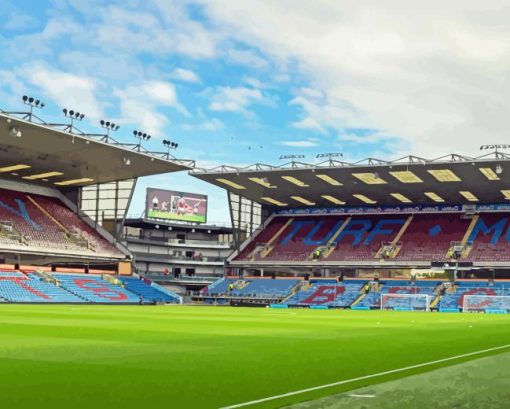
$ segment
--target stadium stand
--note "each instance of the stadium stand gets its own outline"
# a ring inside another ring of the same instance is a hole
[[[308,283],[304,283],[302,288],[283,303],[290,306],[309,306],[313,305],[334,306],[344,308],[348,308],[360,295],[361,286],[366,282],[362,280],[351,280],[341,283],[337,283],[336,280],[312,280]]]
[[[252,279],[243,284],[241,282],[232,292],[231,296],[246,297],[257,297],[261,298],[268,297],[286,297],[301,280],[293,279]]]
[[[254,236],[246,247],[235,257],[234,261],[304,261],[313,259],[313,253],[319,248],[321,252],[320,259],[327,261],[352,261],[368,262],[382,257],[380,250],[385,243],[393,244],[394,250],[388,257],[400,262],[421,261],[446,261],[454,258],[450,250],[452,243],[459,243],[465,249],[458,258],[470,261],[510,261],[510,243],[504,236],[507,226],[508,214],[487,214],[474,219],[464,218],[458,213],[451,214],[418,214],[411,217],[404,215],[355,216],[349,217],[333,216],[276,217],[258,235]]]
[[[444,311],[453,310],[462,310],[464,303],[464,297],[468,295],[497,296],[506,296],[510,295],[510,287],[508,282],[495,282],[491,285],[486,281],[459,281],[450,289],[452,290],[446,292],[439,302],[439,309]],[[490,308],[490,298],[488,298],[484,301],[487,303],[486,307]]]
[[[21,246],[44,250],[53,249],[99,255],[122,257],[122,253],[100,235],[82,219],[63,204],[58,199],[8,190],[0,188],[0,237],[0,241],[3,247],[13,246],[17,248]]]
[[[119,277],[120,281],[124,284],[126,289],[144,299],[146,302],[149,301],[153,303],[180,303],[180,297],[170,292],[163,292],[141,279],[134,277]]]
[[[71,293],[62,288],[42,280],[33,274],[26,275],[20,272],[0,272],[0,297],[10,302],[23,303],[85,303],[85,299]]]
[[[63,288],[81,298],[93,303],[112,303],[135,304],[140,303],[140,297],[118,285],[114,285],[98,277],[89,275],[53,274],[53,276],[60,284]]]
[[[278,279],[266,278],[251,278],[243,279],[221,278],[209,286],[203,295],[218,297],[222,296],[254,298],[278,298],[282,299],[289,296],[292,291],[303,281],[300,279],[288,279],[282,278]],[[229,286],[233,284],[233,289],[229,293]]]

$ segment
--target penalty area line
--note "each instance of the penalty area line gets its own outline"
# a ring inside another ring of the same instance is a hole
[[[257,404],[306,393],[355,382],[374,378],[382,376],[433,365],[472,356],[478,355],[503,349],[510,348],[510,344],[486,349],[454,356],[449,357],[423,363],[386,371],[374,374],[362,376],[354,378],[331,383],[294,391],[268,397],[228,406],[223,407],[219,409],[232,409],[244,407]]]

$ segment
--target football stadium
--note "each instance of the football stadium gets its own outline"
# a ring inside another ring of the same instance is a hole
[[[510,405],[510,117],[505,94],[510,88],[510,3],[501,0],[457,1],[241,0],[51,0],[29,1],[0,0],[0,319],[0,409],[508,409]]]
[[[388,162],[371,158],[350,164],[332,158],[314,164],[294,161],[278,166],[260,164],[239,168],[227,165],[211,169],[194,168],[194,162],[110,140],[104,136],[46,123],[29,112],[1,112],[0,268],[1,400],[6,407],[114,407],[160,406],[209,408],[268,407],[314,408],[419,407],[505,407],[505,381],[510,374],[510,227],[510,157],[501,152],[501,146],[487,146],[477,158],[451,154],[434,160],[411,156]],[[182,221],[186,213],[206,221],[207,197],[183,192],[148,190],[145,225],[158,222],[154,229],[136,230],[141,221],[129,225],[140,234],[131,246],[154,241],[161,246],[202,249],[182,257],[158,254],[171,269],[151,272],[151,257],[138,269],[139,247],[127,248],[124,225],[136,180],[143,176],[181,171],[227,190],[233,228],[221,231],[232,243],[220,273],[212,277],[193,269],[181,274],[171,267],[184,263],[218,263],[206,250],[222,245],[218,241],[190,239],[213,233],[208,226]]]

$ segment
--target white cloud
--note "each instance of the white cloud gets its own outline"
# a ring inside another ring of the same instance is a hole
[[[172,71],[171,76],[174,80],[177,80],[185,82],[194,83],[200,83],[201,81],[198,75],[192,71],[182,68],[177,68]]]
[[[380,1],[376,0],[326,0],[319,2],[299,0],[283,0],[276,2],[213,0],[199,0],[205,7],[205,11],[215,24],[232,33],[235,40],[248,42],[273,60],[293,62],[321,94],[316,96],[297,93],[292,103],[301,108],[302,117],[293,126],[324,132],[346,128],[384,129],[387,135],[399,135],[403,146],[418,154],[434,155],[450,151],[473,153],[482,140],[505,141],[510,122],[506,97],[510,90],[510,78],[506,74],[510,68],[510,8],[505,0],[492,0],[485,3],[473,0],[430,0],[425,7],[417,7],[416,3],[405,0]]]
[[[317,141],[309,139],[308,139],[303,140],[289,141],[284,141],[280,142],[281,145],[289,147],[304,148],[316,147],[318,145]]]
[[[35,26],[38,22],[34,17],[28,14],[23,13],[19,12],[14,12],[9,15],[8,20],[4,23],[3,28],[5,30],[20,30],[28,28]]]
[[[102,13],[104,20],[101,24],[93,28],[95,32],[95,40],[105,47],[136,53],[166,54],[171,53],[183,54],[192,58],[211,58],[215,56],[217,45],[220,39],[219,34],[211,31],[198,22],[190,18],[180,3],[173,3],[166,1],[155,1],[158,10],[158,14],[140,11],[131,11],[127,9],[115,7],[109,7]]]
[[[32,85],[41,89],[45,95],[51,99],[58,105],[62,107],[67,107],[76,110],[85,114],[89,117],[95,119],[102,117],[102,105],[96,96],[99,86],[97,80],[93,78],[80,75],[80,76],[54,69],[46,66],[40,63],[34,63],[29,66],[25,66],[20,70]]]
[[[259,56],[253,52],[249,50],[229,49],[227,55],[230,61],[253,68],[258,69],[262,69],[268,67],[268,62],[263,58]]]
[[[136,122],[140,129],[147,132],[155,137],[160,137],[164,135],[164,128],[169,122],[167,116],[157,110],[160,108],[167,107],[174,108],[183,114],[189,117],[189,114],[185,107],[180,104],[174,85],[170,83],[159,81],[147,81],[136,85],[131,85],[124,89],[115,89],[114,94],[120,99],[120,109],[122,117],[121,122],[128,123],[132,123]]]
[[[266,99],[260,90],[252,88],[242,87],[230,87],[218,87],[215,95],[213,95],[209,108],[213,111],[226,112],[231,112],[248,113],[247,108],[254,103],[264,103]]]
[[[225,124],[220,120],[216,118],[210,118],[212,119],[207,119],[202,122],[190,124],[186,124],[182,125],[182,129],[189,131],[195,131],[200,130],[213,132],[221,130],[225,128]]]

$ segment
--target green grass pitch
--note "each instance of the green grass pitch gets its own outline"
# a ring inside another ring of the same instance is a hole
[[[502,315],[424,313],[371,311],[253,309],[218,307],[171,306],[167,307],[115,306],[82,306],[0,305],[0,407],[11,408],[97,409],[104,408],[218,408],[298,390],[499,346],[510,344],[510,316]],[[279,407],[393,380],[468,360],[457,360],[271,401],[247,407],[260,408]]]

